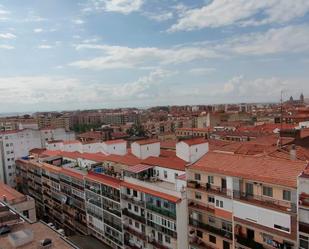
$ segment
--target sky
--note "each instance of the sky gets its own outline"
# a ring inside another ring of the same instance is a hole
[[[306,97],[309,93],[309,0],[303,0],[168,0],[0,0],[0,112],[13,112],[125,107],[145,107],[159,105],[184,105],[251,102],[279,102],[281,89],[286,100],[292,95],[297,99],[302,91]]]

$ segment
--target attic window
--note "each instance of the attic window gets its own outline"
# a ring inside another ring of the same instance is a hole
[[[149,151],[149,147],[147,145],[147,151]]]
[[[198,152],[198,148],[196,148],[196,152]]]
[[[115,151],[115,146],[113,148]]]

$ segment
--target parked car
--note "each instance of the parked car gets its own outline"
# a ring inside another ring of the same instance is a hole
[[[1,226],[0,229],[0,235],[4,235],[5,234],[10,233],[11,230],[9,226],[5,225],[3,226]]]

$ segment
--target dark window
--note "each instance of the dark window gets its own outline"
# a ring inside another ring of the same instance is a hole
[[[203,238],[203,232],[199,230],[197,230],[196,233],[197,237]]]
[[[212,243],[216,244],[216,237],[212,235],[209,235],[209,241]]]
[[[201,179],[201,175],[197,173],[195,173],[195,180],[196,180],[200,181]]]
[[[291,201],[291,192],[288,190],[283,190],[283,200],[290,201]]]

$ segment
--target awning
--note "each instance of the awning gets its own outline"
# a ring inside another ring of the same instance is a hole
[[[139,173],[145,171],[149,169],[154,168],[154,166],[142,164],[137,164],[137,165],[129,167],[127,170],[128,172],[135,173]]]

